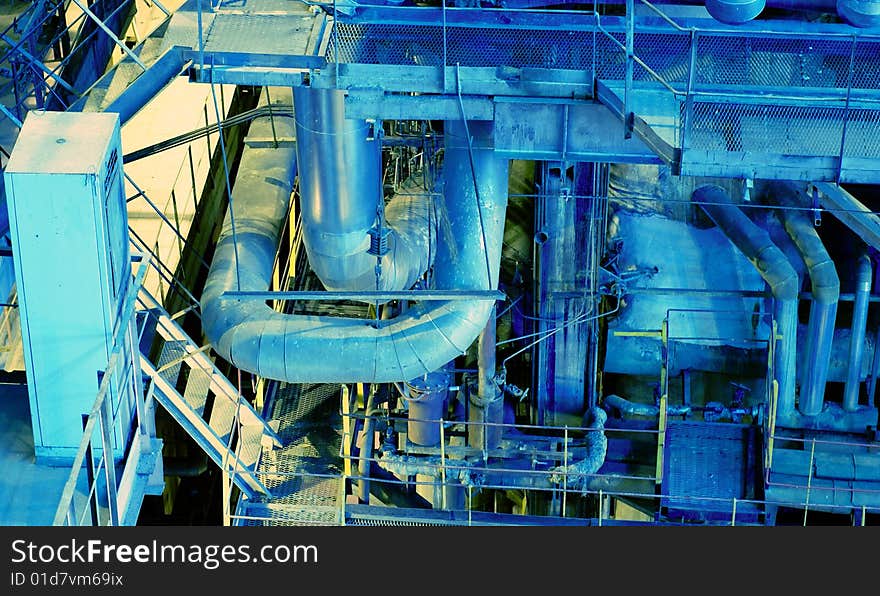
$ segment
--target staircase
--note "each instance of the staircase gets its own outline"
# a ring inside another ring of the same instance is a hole
[[[257,472],[263,447],[271,448],[283,446],[273,424],[267,423],[217,367],[208,355],[206,347],[199,346],[146,290],[142,290],[139,298],[140,308],[149,312],[150,322],[155,321],[155,333],[162,343],[159,355],[154,362],[142,344],[141,367],[143,372],[153,380],[155,398],[202,448],[212,461],[230,474],[236,485],[250,498],[261,495],[272,496]]]

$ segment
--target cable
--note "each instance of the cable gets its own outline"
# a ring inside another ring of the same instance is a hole
[[[508,356],[502,361],[501,368],[506,370],[506,364],[509,360],[560,331],[573,325],[606,317],[614,314],[619,311],[621,301],[619,296],[614,310],[605,313],[601,313],[591,317],[582,318],[578,317],[550,331],[544,336],[525,346],[519,350]]]
[[[276,104],[270,108],[266,106],[257,108],[243,112],[220,122],[211,124],[134,151],[123,156],[123,163],[127,164],[205,137],[213,133],[217,133],[224,129],[243,124],[262,116],[285,117],[293,117],[292,112],[293,106],[289,104]]]

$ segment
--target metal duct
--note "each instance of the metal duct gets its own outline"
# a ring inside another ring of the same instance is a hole
[[[804,206],[797,198],[797,189],[793,184],[785,182],[771,182],[767,188],[768,196],[784,208],[779,210],[779,215],[785,229],[796,245],[807,266],[810,279],[812,296],[806,345],[807,358],[799,368],[800,385],[799,410],[804,416],[815,416],[822,410],[840,290],[840,284],[834,263],[817,233],[813,223],[800,208]]]
[[[412,185],[385,207],[382,188],[380,124],[344,118],[344,92],[300,86],[293,90],[297,146],[296,155],[299,174],[304,243],[311,267],[328,290],[402,290],[410,288],[431,265],[436,229],[431,196]],[[371,251],[371,229],[378,235],[380,215],[385,236],[380,249]],[[380,273],[377,280],[377,252],[382,254]]]
[[[706,0],[705,4],[706,8],[712,17],[723,23],[736,25],[744,23],[754,19],[762,12],[765,6],[765,0]]]
[[[880,0],[837,0],[837,12],[846,22],[855,27],[864,28],[874,27],[880,25]]]
[[[373,327],[371,320],[280,314],[262,302],[222,297],[227,290],[264,291],[269,287],[280,228],[287,210],[294,169],[293,148],[262,148],[257,145],[244,148],[231,206],[237,233],[233,235],[230,214],[224,221],[202,299],[203,327],[216,352],[237,367],[266,378],[296,383],[315,382],[391,382],[408,380],[435,371],[466,350],[483,328],[494,303],[487,301],[459,301],[419,303],[400,316]],[[448,216],[448,232],[439,239],[435,279],[437,289],[479,290],[496,288],[507,199],[507,162],[489,150],[475,149],[474,164],[479,185],[484,228],[481,228],[470,169],[463,175],[461,163],[467,163],[467,149],[451,147],[446,152],[447,172],[445,212]],[[249,137],[267,138],[272,134],[268,117],[253,121]],[[281,129],[287,119],[274,120],[279,137],[294,131]],[[492,284],[486,281],[487,261]]]
[[[854,411],[858,409],[858,402],[862,363],[864,352],[869,299],[872,282],[872,263],[867,254],[862,254],[857,263],[857,272],[849,357],[846,382],[844,390],[843,406],[846,411]]]
[[[794,414],[798,281],[797,274],[783,253],[772,241],[767,233],[751,221],[731,200],[722,188],[708,184],[695,190],[692,198],[750,261],[769,285],[774,298],[774,318],[778,327],[777,332],[783,338],[776,346],[774,366],[778,390],[777,413],[784,420]]]

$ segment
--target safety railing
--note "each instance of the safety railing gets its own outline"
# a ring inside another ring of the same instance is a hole
[[[263,477],[307,490],[320,486],[327,498],[317,503],[313,498],[298,501],[295,494],[285,499],[256,503],[240,502],[237,511],[229,515],[232,525],[243,526],[451,525],[464,526],[580,525],[587,526],[643,525],[648,524],[726,526],[767,524],[766,504],[765,500],[693,496],[687,498],[698,508],[730,511],[729,516],[698,520],[667,519],[660,513],[662,503],[676,495],[600,488],[590,489],[547,487],[528,487],[506,482],[487,482],[479,486],[459,484],[453,487],[436,477],[419,476],[406,479],[351,476],[305,472],[274,472]],[[346,483],[370,482],[386,490],[409,494],[447,494],[449,500],[445,508],[438,502],[433,509],[397,507],[364,503],[356,504],[345,498]],[[481,491],[497,490],[508,495],[526,492],[526,499],[511,505],[510,513],[498,513],[477,504]],[[856,507],[829,505],[826,512],[850,517],[850,524],[856,526],[877,526],[873,516],[880,515],[880,507],[868,506]],[[552,504],[556,503],[556,514],[529,513],[529,495],[541,495]],[[591,499],[592,504],[581,507],[572,515],[562,516],[561,499],[566,493],[570,499]],[[803,501],[791,500],[771,504],[779,508],[802,509],[810,504]],[[795,523],[794,518],[785,520],[786,525]]]
[[[13,104],[1,106],[0,112],[19,127],[28,109],[65,109],[89,90],[76,88],[63,77],[65,68],[81,55],[99,35],[109,36],[113,42],[126,56],[143,70],[147,68],[128,46],[109,29],[105,22],[120,16],[123,10],[131,8],[131,2],[122,2],[112,11],[101,19],[79,0],[62,0],[55,3],[45,3],[42,13],[27,20],[24,31],[15,35],[21,24],[17,19],[0,34],[0,39],[9,46],[0,56],[0,71],[8,75],[9,80],[0,87],[0,95],[11,94],[14,99]],[[169,18],[171,13],[158,2],[150,2],[150,7],[154,5]],[[84,24],[90,21],[96,26],[83,35]],[[44,28],[53,27],[48,35],[44,35]],[[156,30],[164,23],[159,23],[152,31]]]
[[[876,474],[877,462],[880,462],[880,443],[863,440],[841,440],[798,437],[774,433],[769,436],[775,442],[787,446],[798,460],[774,467],[766,466],[764,473],[764,481],[769,501],[785,503],[791,500],[799,501],[799,505],[803,510],[803,525],[807,525],[810,511],[831,511],[847,509],[864,512],[876,510],[880,501],[880,479]]]
[[[96,399],[89,413],[83,416],[83,435],[77,450],[55,514],[53,525],[120,525],[120,502],[116,469],[119,456],[124,461],[129,455],[123,452],[132,412],[127,409],[128,400],[122,398],[129,394],[135,403],[136,418],[133,422],[136,441],[142,436],[156,436],[152,421],[151,390],[144,394],[139,363],[139,335],[135,323],[136,301],[149,265],[149,258],[138,254],[133,260],[138,266],[121,301],[121,306],[113,334],[112,348],[105,370],[99,372],[100,383]],[[121,436],[118,428],[120,424],[126,425]]]
[[[847,26],[805,27],[782,23],[770,30],[744,30],[722,26],[708,28],[676,22],[647,0],[637,0],[653,11],[655,19],[636,18],[632,0],[625,17],[602,15],[595,11],[567,11],[453,8],[444,4],[438,8],[390,7],[349,15],[331,5],[334,19],[325,56],[330,65],[351,64],[441,68],[445,92],[459,88],[466,68],[545,69],[589,73],[602,99],[604,89],[615,97],[628,134],[642,126],[648,126],[673,156],[675,148],[699,161],[704,151],[751,152],[837,159],[838,176],[845,160],[854,165],[880,158],[880,36],[861,33],[855,37]],[[429,79],[413,77],[414,87]],[[510,79],[516,81],[519,75],[511,69]],[[589,97],[593,85],[581,90]],[[380,72],[369,75],[381,79]]]
[[[611,462],[612,473],[585,472],[573,465],[602,450],[597,441],[627,440],[655,445],[658,431],[654,429],[516,424],[406,417],[381,413],[368,417],[361,411],[343,412],[343,436],[339,456],[351,477],[362,466],[376,465],[398,476],[428,475],[438,478],[443,485],[494,488],[498,482],[509,488],[559,490],[559,504],[563,508],[570,492],[587,492],[591,484],[618,483],[639,487],[652,495],[657,481],[650,462],[628,471],[620,462]],[[382,425],[402,430],[416,423],[422,428],[436,426],[439,439],[435,446],[420,446],[399,436],[407,431],[395,432],[397,439],[394,447],[377,449],[378,455],[355,452],[358,435],[368,418],[372,418],[371,428]],[[474,434],[485,436],[499,433],[505,438],[495,447],[483,448],[467,445],[467,437]],[[526,460],[530,463],[528,468],[515,464]]]

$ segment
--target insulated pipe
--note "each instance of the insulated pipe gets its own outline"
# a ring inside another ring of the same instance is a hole
[[[798,249],[808,269],[813,300],[811,302],[806,345],[807,357],[799,368],[800,385],[799,410],[804,416],[815,416],[822,410],[840,290],[840,284],[834,263],[817,233],[814,224],[801,208],[805,206],[797,197],[798,190],[793,184],[785,182],[771,182],[767,188],[768,196],[776,201],[783,208],[777,211],[784,227]]]
[[[444,126],[444,170],[446,189],[446,213],[451,216],[458,210],[468,223],[467,228],[473,239],[468,243],[441,241],[438,249],[435,282],[438,288],[468,287],[476,289],[497,288],[502,243],[488,240],[496,233],[503,234],[508,181],[508,161],[495,156],[490,144],[492,137],[491,122],[469,122],[467,130],[461,121],[445,121]],[[469,420],[474,422],[503,423],[503,404],[500,390],[494,380],[496,371],[495,334],[494,303],[483,303],[487,310],[478,348],[478,390],[476,399],[470,399]],[[475,424],[469,427],[469,442],[472,446],[492,448],[500,441],[501,427],[485,427]],[[494,204],[486,199],[490,196],[504,197],[504,201]],[[469,148],[467,133],[471,134],[473,147]],[[455,198],[456,205],[449,204],[450,198]],[[487,263],[487,252],[482,249],[484,245],[489,247]],[[486,231],[485,243],[483,236],[483,227]]]
[[[837,0],[837,12],[846,22],[855,27],[864,28],[874,27],[880,25],[880,0]]]
[[[478,340],[478,386],[476,399],[470,398],[468,417],[470,424],[467,431],[469,446],[487,450],[496,448],[501,441],[502,427],[493,425],[503,423],[503,395],[496,382],[496,323],[495,316],[496,310],[494,305],[485,327]]]
[[[268,148],[245,146],[231,202],[237,233],[233,234],[229,213],[223,224],[202,298],[202,316],[205,333],[217,353],[238,368],[267,378],[296,383],[398,382],[410,380],[438,369],[467,350],[484,327],[493,303],[485,301],[421,302],[377,328],[363,319],[282,314],[260,301],[224,298],[226,291],[265,291],[270,285],[281,225],[287,212],[294,172],[294,150],[288,147]],[[467,163],[467,149],[449,147],[445,156],[450,172],[442,208],[445,233],[439,238],[435,274],[436,289],[480,290],[497,288],[507,197],[507,162],[490,151],[476,150],[475,162],[484,227],[480,226],[472,179],[461,176],[461,163]],[[253,122],[248,136],[266,138],[271,135],[270,120],[266,116]],[[278,136],[293,134],[283,118],[274,120]],[[492,283],[487,285],[486,262]],[[483,136],[492,132],[477,130]]]
[[[344,93],[340,91],[298,86],[293,91],[295,111],[297,150],[304,243],[311,267],[328,290],[408,290],[430,266],[436,226],[431,197],[412,184],[385,207],[382,190],[380,124],[345,118]],[[378,233],[377,223],[384,209],[382,228],[388,232],[377,285],[377,252],[370,253],[372,228]]]
[[[858,260],[856,284],[849,358],[846,383],[844,389],[843,406],[846,411],[854,411],[858,409],[858,403],[862,363],[864,351],[869,300],[872,283],[872,266],[870,258],[866,254],[862,254]]]
[[[607,394],[602,402],[606,409],[612,408],[618,410],[621,414],[638,416],[655,417],[659,416],[660,410],[659,406],[650,404],[635,402],[626,399],[615,394]],[[688,415],[692,409],[690,405],[677,405],[667,404],[667,415],[676,416]]]
[[[707,10],[712,17],[723,23],[737,25],[747,22],[757,17],[763,10],[765,6],[765,0],[706,0],[705,5]]]
[[[757,226],[734,204],[722,187],[707,185],[696,189],[691,198],[696,202],[755,267],[770,287],[774,300],[774,316],[777,326],[777,333],[782,339],[776,344],[774,365],[778,391],[777,411],[780,418],[785,419],[794,415],[797,318],[798,278],[797,274],[784,254],[772,241],[766,231]]]

